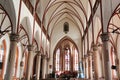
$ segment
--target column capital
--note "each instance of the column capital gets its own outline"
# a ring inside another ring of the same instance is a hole
[[[84,55],[84,59],[87,59],[88,55],[86,55],[88,54]]]
[[[41,58],[44,59],[46,58],[46,55],[45,54],[41,54]]]
[[[14,33],[13,33],[11,34],[10,35],[10,40],[13,41],[18,41],[19,35]]]
[[[95,44],[92,45],[93,51],[97,51],[98,50],[98,46]]]
[[[49,57],[46,58],[48,62],[50,59]]]
[[[92,56],[93,51],[91,50],[88,51],[88,56]]]
[[[27,45],[28,51],[33,51],[34,46],[32,45]]]
[[[106,31],[106,33],[102,33],[101,36],[102,41],[104,42],[109,40],[109,35]]]
[[[39,51],[35,51],[35,54],[36,52],[38,56],[41,56],[41,51],[37,50]]]
[[[84,57],[82,61],[85,61],[86,59]]]

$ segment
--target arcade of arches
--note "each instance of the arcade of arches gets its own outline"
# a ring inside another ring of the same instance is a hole
[[[99,80],[120,80],[120,0],[0,0],[0,80],[43,80],[47,80],[50,78],[53,80],[57,78],[63,80],[66,78],[70,80]]]

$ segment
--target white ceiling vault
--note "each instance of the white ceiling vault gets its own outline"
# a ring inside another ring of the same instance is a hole
[[[21,30],[24,29],[24,30],[20,32],[20,34],[21,36],[25,34],[26,34],[29,39],[22,40],[22,42],[26,42],[28,40],[30,44],[31,43],[33,39],[32,39],[33,37],[31,35],[35,34],[39,34],[41,37],[42,32],[40,31],[39,26],[42,28],[44,34],[44,38],[42,35],[42,41],[38,41],[38,39],[35,35],[35,40],[36,38],[39,45],[40,42],[39,48],[41,44],[43,48],[47,47],[44,45],[49,44],[45,42],[47,41],[48,42],[45,37],[47,35],[49,39],[48,39],[50,43],[50,53],[54,53],[53,52],[57,44],[61,40],[66,37],[69,39],[71,39],[77,46],[80,53],[84,53],[82,52],[83,48],[83,44],[82,40],[86,38],[84,46],[86,49],[87,52],[87,47],[89,43],[90,45],[92,41],[92,39],[90,40],[87,43],[87,39],[86,35],[88,31],[88,28],[92,22],[92,19],[98,7],[100,1],[98,0],[21,0],[24,2],[18,1],[13,1],[14,6],[16,15],[16,19],[19,21],[16,20],[16,24],[19,24],[23,27],[20,27],[16,28]],[[69,26],[69,32],[66,34],[63,30],[63,26],[65,22],[68,22]],[[34,19],[36,17],[33,13],[37,14],[37,19],[38,18],[34,24]],[[92,35],[92,29],[90,27],[89,31],[91,37]],[[34,30],[39,32],[36,33],[32,33],[35,31]],[[91,13],[93,9],[93,14],[91,14]],[[37,20],[39,20],[39,22],[37,23]],[[34,27],[33,25],[35,24],[36,26]],[[15,5],[18,4],[20,5]],[[19,31],[18,29],[17,31]],[[24,37],[26,37],[25,35]]]
[[[64,24],[64,22],[69,22],[70,25],[71,23],[70,27],[72,25],[73,27],[77,27],[78,31],[79,31],[80,35],[83,35],[83,33],[86,27],[87,19],[89,19],[91,12],[90,8],[92,4],[93,6],[95,2],[95,0],[46,0],[48,1],[44,0],[40,0],[40,4],[41,6],[37,7],[37,10],[41,9],[41,7],[42,5],[42,10],[39,10],[43,13],[40,13],[44,16],[41,17],[42,24],[43,23],[45,28],[50,36],[51,36],[53,31],[55,30],[56,26],[60,26],[63,27],[59,24]]]
[[[51,46],[52,49],[50,50],[54,50],[54,49],[56,45],[60,40],[66,36],[70,38],[76,43],[79,48],[80,52],[81,50],[81,43],[82,43],[81,41],[87,26],[86,24],[89,22],[91,14],[91,9],[94,7],[96,0],[40,0],[38,4],[37,2],[37,6],[36,10],[38,11],[36,11],[39,15],[41,21],[49,36],[50,36]],[[63,26],[65,22],[68,22],[69,24],[69,31],[66,35],[63,30]],[[52,51],[51,53],[53,53]],[[32,3],[32,0],[31,1]]]
[[[102,21],[101,16],[101,9],[102,11],[103,12],[105,12],[105,8],[109,8],[110,5],[111,7],[110,3],[111,5],[112,3],[112,7],[111,9],[113,9],[110,14],[109,14],[110,16],[114,9],[114,4],[116,4],[117,0],[113,2],[111,1],[103,0],[101,4],[104,4],[100,6],[100,0],[35,0],[37,1],[36,10],[37,14],[38,14],[42,24],[43,24],[47,34],[48,34],[50,38],[51,50],[54,50],[58,42],[66,36],[72,39],[76,44],[81,53],[87,53],[87,52],[91,47],[91,43],[98,44],[95,42],[98,42],[102,40],[97,41],[100,36],[98,35],[100,35],[102,31],[102,27],[101,22]],[[65,22],[68,22],[69,24],[69,31],[66,35],[63,30],[63,26]],[[102,16],[104,23],[103,21],[103,26],[107,26],[106,25],[109,21],[109,16],[106,24],[106,13],[103,13],[103,18]],[[82,52],[83,48],[82,47],[86,48],[83,50],[86,52]],[[106,3],[110,4],[107,7]],[[107,9],[109,13],[110,10],[110,9],[109,9]],[[30,1],[33,3],[33,0]],[[84,42],[81,41],[84,40]],[[53,52],[54,51],[50,52],[53,53]],[[33,5],[35,5],[34,3]],[[101,8],[102,6],[102,10]]]

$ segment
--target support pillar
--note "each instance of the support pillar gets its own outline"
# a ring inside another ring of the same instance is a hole
[[[7,68],[5,78],[5,80],[13,80],[13,76],[14,70],[15,66],[14,68],[15,63],[16,51],[18,38],[19,36],[16,34],[10,34],[10,50],[9,55]]]
[[[86,79],[87,77],[86,69],[87,71],[86,66],[86,58],[84,58],[83,63],[84,69],[84,73]]]
[[[118,56],[115,61],[116,67],[116,68],[118,79],[120,79],[120,74],[119,76],[120,72],[120,68],[119,65],[120,67],[119,62]]]
[[[89,69],[89,79],[92,80],[93,80],[93,76],[92,65],[92,56],[90,52],[88,59],[89,66],[88,64],[89,68],[88,71]]]
[[[105,71],[104,66],[104,58],[102,53],[104,52],[102,51],[101,55],[102,57],[101,66],[102,64],[102,78],[106,77],[105,76],[104,69]]]
[[[47,63],[46,66],[46,77],[48,77],[49,71],[49,64],[50,58],[46,57],[47,62],[45,63]]]
[[[46,55],[42,55],[43,60],[42,65],[42,69],[43,67],[42,72],[42,78],[45,79],[46,78],[46,74],[47,64],[47,60]]]
[[[21,80],[24,76],[24,64],[23,59],[20,63],[20,78]]]
[[[108,33],[103,33],[102,35],[101,33],[101,37],[103,44],[103,52],[104,66],[104,70],[105,76],[105,80],[112,80],[111,71],[110,58],[108,49],[109,49],[108,45],[109,37]]]
[[[120,63],[119,63],[119,65],[117,66],[117,71],[118,73],[117,74],[118,74],[118,79],[120,80]],[[120,62],[120,61],[119,61]]]
[[[28,55],[27,68],[26,76],[26,80],[31,80],[31,79],[32,75],[31,77],[32,73],[33,61],[33,45],[28,45]]]
[[[90,58],[88,56],[88,79],[90,79],[90,73],[91,75],[90,70]]]
[[[86,56],[86,79],[90,78],[89,77],[89,67],[88,56]]]
[[[37,80],[39,80],[40,76],[40,67],[41,59],[41,55],[40,51],[35,52],[37,53],[37,57],[36,68],[36,76]]]
[[[94,45],[93,43],[93,57],[94,63],[93,61],[94,65],[94,77],[95,75],[94,79],[97,80],[99,79],[98,72],[99,74],[98,69],[99,69],[98,64],[99,63],[98,61],[98,57],[97,53],[98,55],[97,50],[97,45]]]
[[[88,70],[88,58],[86,54],[84,60],[84,66],[85,68],[84,69],[85,77],[87,80],[89,75]]]

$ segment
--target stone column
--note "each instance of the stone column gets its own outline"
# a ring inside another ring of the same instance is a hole
[[[88,56],[88,79],[90,79],[90,73],[91,75],[90,70],[90,58]]]
[[[86,56],[86,79],[90,78],[89,77],[89,69],[88,71],[89,67],[88,56]]]
[[[36,66],[36,74],[37,80],[39,80],[40,76],[40,67],[41,59],[41,55],[40,51],[36,51],[37,55],[37,59]]]
[[[31,80],[31,79],[32,75],[31,77],[32,73],[33,61],[33,45],[28,45],[28,55],[27,66],[26,79],[27,80]]]
[[[101,37],[103,44],[103,54],[104,66],[105,80],[112,80],[111,70],[110,59],[109,53],[108,49],[109,49],[108,45],[109,37],[108,33],[104,33],[100,35],[102,36]]]
[[[120,79],[120,74],[119,76],[120,72],[119,61],[119,60],[118,56],[115,60],[116,68],[118,79]]]
[[[49,64],[50,58],[48,57],[45,59],[47,60],[46,64],[47,62],[46,67],[46,77],[48,77],[49,71]]]
[[[22,79],[22,78],[24,75],[23,76],[24,72],[24,64],[23,59],[20,63],[20,79]]]
[[[118,62],[117,66],[118,78],[119,80],[120,78],[120,60],[118,58],[117,62]]]
[[[42,78],[45,79],[46,77],[47,64],[47,59],[46,55],[42,55],[43,60],[42,65],[42,69],[43,67],[42,72]]]
[[[88,60],[89,65],[88,66],[89,70],[88,68],[89,72],[89,79],[92,80],[93,80],[93,76],[92,67],[92,55],[89,55]]]
[[[8,60],[7,68],[5,78],[5,80],[13,80],[13,76],[14,70],[15,66],[14,68],[15,63],[16,51],[18,38],[19,36],[16,34],[10,34],[10,50]]]
[[[85,79],[87,75],[86,74],[86,59],[84,57],[83,61],[84,73]]]
[[[85,68],[84,69],[85,78],[87,79],[88,77],[88,61],[87,56],[86,55],[84,59],[84,63],[83,63]]]
[[[94,74],[95,78],[94,76],[95,80],[98,80],[99,78],[99,73],[100,73],[98,69],[101,67],[97,65],[101,63],[99,63],[99,57],[97,49],[98,51],[98,49],[97,45],[93,44],[92,48],[93,46],[93,54],[94,66]]]
[[[104,52],[102,51],[101,55],[102,59],[101,61],[102,69],[102,77],[103,79],[105,75],[104,70],[105,70],[104,67],[104,58],[102,53]]]

